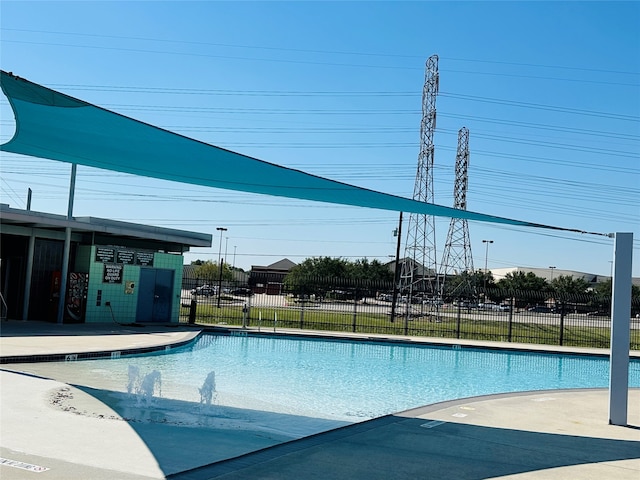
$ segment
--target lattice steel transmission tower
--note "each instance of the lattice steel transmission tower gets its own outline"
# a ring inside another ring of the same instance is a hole
[[[450,224],[441,264],[440,277],[440,284],[441,294],[443,293],[447,275],[453,274],[458,275],[466,272],[471,275],[474,271],[468,224],[467,219],[452,218]],[[468,185],[469,145],[469,130],[464,126],[458,133],[458,141],[455,170],[454,199],[454,208],[467,210],[467,202],[466,197]],[[473,286],[469,283],[460,283],[458,288],[468,289]]]
[[[431,215],[412,214],[408,220],[407,237],[400,278],[400,292],[410,297],[418,292],[434,295],[439,294],[436,255],[435,217]],[[434,134],[436,126],[436,100],[439,86],[438,55],[432,55],[426,60],[425,79],[422,96],[422,116],[420,132],[420,146],[416,176],[414,188],[413,199],[423,202],[434,203],[433,175],[434,155]]]

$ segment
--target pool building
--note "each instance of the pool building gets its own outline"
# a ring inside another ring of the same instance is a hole
[[[114,321],[118,323],[147,322],[178,323],[184,254],[192,247],[211,247],[213,237],[209,234],[158,227],[94,217],[75,217],[11,208],[5,204],[0,204],[1,235],[0,246],[2,288],[2,318],[26,320],[43,320],[61,323],[101,323]],[[68,258],[67,275],[63,275],[65,258]],[[67,256],[65,250],[67,233],[70,237]],[[63,276],[67,277],[66,288],[61,288]],[[61,292],[65,307],[60,307]]]

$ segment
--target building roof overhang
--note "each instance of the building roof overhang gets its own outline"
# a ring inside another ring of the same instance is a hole
[[[0,204],[0,218],[3,233],[17,233],[25,229],[54,232],[62,232],[69,227],[73,233],[82,233],[98,235],[102,242],[117,245],[122,238],[126,239],[152,242],[154,246],[164,245],[166,250],[175,251],[187,251],[189,247],[212,247],[212,235],[208,234],[167,228],[94,217],[77,217],[69,218],[62,215],[11,208],[6,204]],[[107,242],[110,238],[114,242]]]

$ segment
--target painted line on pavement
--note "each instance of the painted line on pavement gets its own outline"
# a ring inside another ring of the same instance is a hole
[[[49,470],[49,468],[41,466],[31,464],[18,461],[7,459],[0,457],[0,465],[4,465],[25,470],[31,471],[36,473],[40,473]]]

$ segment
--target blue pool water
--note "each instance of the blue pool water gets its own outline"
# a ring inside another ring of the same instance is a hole
[[[215,372],[216,404],[226,406],[351,422],[360,421],[441,401],[473,396],[505,392],[556,389],[608,387],[609,363],[607,357],[525,353],[482,349],[422,346],[391,343],[332,341],[284,337],[203,335],[195,344],[165,354],[129,357],[113,360],[94,360],[61,364],[59,368],[74,368],[74,379],[84,376],[86,384],[126,391],[129,368],[134,365],[141,373],[159,371],[162,377],[162,398],[200,402],[199,390],[211,372]],[[640,387],[640,360],[630,363],[630,386]]]

